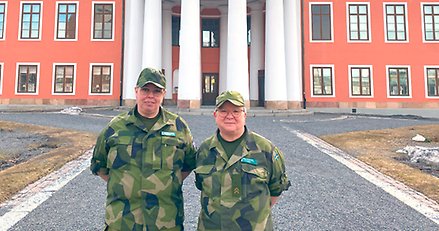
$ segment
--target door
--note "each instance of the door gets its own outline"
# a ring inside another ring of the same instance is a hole
[[[258,106],[264,107],[265,105],[265,70],[259,70],[258,73]]]
[[[218,95],[219,84],[218,79],[218,74],[216,73],[203,73],[202,80],[202,105],[215,105],[216,98]]]

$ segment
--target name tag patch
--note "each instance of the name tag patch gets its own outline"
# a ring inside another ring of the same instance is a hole
[[[176,136],[175,132],[170,132],[162,131],[161,134],[162,136],[175,137]]]
[[[241,159],[241,163],[245,163],[250,164],[256,166],[258,164],[256,159],[249,158],[245,158],[245,157]]]

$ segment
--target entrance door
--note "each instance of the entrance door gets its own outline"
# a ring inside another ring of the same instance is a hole
[[[218,95],[219,88],[218,83],[219,85],[218,78],[218,74],[216,73],[203,73],[202,80],[202,105],[215,105],[216,98]]]
[[[258,106],[264,107],[265,105],[265,70],[258,70],[258,102]]]

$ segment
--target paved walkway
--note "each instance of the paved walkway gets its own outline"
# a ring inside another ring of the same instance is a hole
[[[354,109],[350,108],[313,108],[290,110],[272,110],[259,107],[251,107],[248,112],[248,116],[252,117],[259,116],[285,116],[304,115],[316,113],[332,113],[339,114],[358,115],[379,116],[410,117],[416,117],[432,119],[439,119],[439,108],[418,109],[414,108],[397,108],[393,109],[389,108],[381,109],[368,109],[358,108]],[[42,111],[50,112],[61,111],[64,109],[75,106],[69,105],[28,105],[8,104],[10,105],[0,104],[0,113],[5,112],[44,112]],[[199,109],[180,109],[172,105],[164,106],[171,111],[184,115],[210,115],[215,108],[212,106],[203,106]],[[83,106],[78,106],[84,110],[103,109],[107,109],[111,108],[116,109],[128,109],[128,107],[106,106],[99,106],[81,105]]]

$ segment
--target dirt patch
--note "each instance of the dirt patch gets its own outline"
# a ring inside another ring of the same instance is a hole
[[[58,169],[68,162],[78,157],[93,146],[96,139],[96,134],[75,131],[71,131],[63,129],[47,127],[3,121],[0,121],[0,147],[2,147],[0,151],[0,203],[8,199],[13,195],[28,185],[34,182],[53,171]]]
[[[439,147],[439,124],[427,125],[413,126],[394,129],[373,130],[344,133],[345,134],[328,135],[320,137],[324,140],[354,156],[360,160],[370,165],[379,171],[395,179],[420,192],[439,203],[439,174],[437,166],[430,166],[425,163],[409,163],[407,155],[398,153],[396,151],[403,148],[408,145],[415,146],[415,145],[427,147]],[[417,134],[420,134],[427,138],[430,142],[421,143],[410,140]]]

